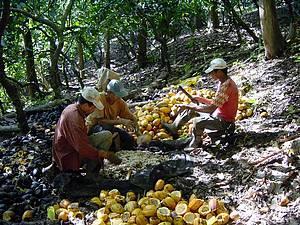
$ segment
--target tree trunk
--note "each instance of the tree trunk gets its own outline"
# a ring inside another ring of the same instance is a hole
[[[213,0],[215,1],[212,1],[212,6],[210,10],[209,15],[208,28],[213,31],[219,27],[219,20],[218,13],[217,8],[218,10],[217,3],[218,5],[217,1]]]
[[[169,75],[170,71],[171,73],[171,69],[169,61],[168,52],[167,40],[165,38],[161,38],[160,40],[161,46],[161,63],[162,67],[166,67]]]
[[[226,10],[228,10],[228,12],[232,13],[232,15],[235,19],[238,25],[244,29],[252,38],[256,43],[257,41],[258,43],[259,39],[255,34],[249,27],[240,17],[236,12],[233,7],[229,0],[223,0]]]
[[[39,85],[35,68],[34,56],[33,52],[33,48],[32,37],[30,29],[26,28],[24,29],[27,29],[23,32],[24,46],[25,55],[26,65],[26,74],[27,80],[29,83],[30,84],[28,88],[29,94],[30,97],[33,98],[38,94],[40,93]]]
[[[107,31],[105,36],[104,51],[104,66],[109,69],[110,69],[110,35],[109,31]]]
[[[285,44],[282,35],[280,31],[278,22],[277,17],[275,3],[273,0],[260,0],[259,3],[259,10],[261,25],[263,39],[265,50],[265,55],[266,59],[272,59],[279,56],[283,53]]]
[[[10,2],[11,1],[7,0],[3,2],[3,9],[0,22],[0,82],[2,86],[3,86],[11,100],[16,110],[17,116],[18,125],[21,130],[23,133],[27,133],[29,131],[29,127],[27,121],[26,115],[23,109],[23,104],[20,97],[18,88],[17,88],[16,84],[13,83],[7,79],[5,72],[5,66],[3,58],[3,52],[2,39],[6,27],[9,22],[10,8]]]
[[[59,74],[58,65],[58,61],[59,55],[56,54],[58,53],[57,50],[58,48],[55,43],[55,40],[51,39],[50,42],[50,61],[49,76],[48,80],[50,85],[54,92],[55,98],[60,98],[60,92],[61,82]]]
[[[81,80],[82,78],[83,80],[85,76],[84,75],[84,58],[83,47],[82,43],[78,40],[77,44],[78,46],[78,67]]]
[[[146,21],[142,19],[141,24],[140,31],[139,29],[137,40],[138,38],[137,60],[137,61],[139,68],[144,68],[147,64],[147,30]]]
[[[81,38],[80,41],[83,45],[84,47],[89,53],[97,68],[101,68],[102,64],[102,51],[101,47],[99,47],[100,51],[100,55],[99,60],[97,58],[95,54],[95,48],[93,48],[89,45],[87,44],[83,38]]]
[[[289,32],[286,38],[289,42],[293,42],[295,40],[296,36],[296,22],[294,16],[294,12],[293,7],[291,3],[291,0],[285,0],[285,2],[288,7],[290,22],[289,28]]]

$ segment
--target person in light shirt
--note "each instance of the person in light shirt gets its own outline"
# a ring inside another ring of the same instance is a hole
[[[126,102],[122,98],[126,96],[128,92],[124,87],[121,81],[116,79],[111,79],[108,84],[105,91],[101,93],[99,99],[104,106],[103,110],[97,109],[86,118],[86,123],[89,129],[89,132],[92,133],[103,130],[109,131],[113,134],[117,133],[119,140],[115,142],[118,147],[125,150],[130,150],[134,149],[135,144],[134,139],[126,130],[121,128],[117,127],[117,125],[122,125],[126,128],[138,130],[138,126],[136,118],[130,110]]]
[[[218,88],[215,96],[212,100],[197,96],[193,97],[192,104],[184,104],[178,105],[181,113],[177,116],[172,124],[163,124],[163,126],[174,138],[178,138],[177,130],[193,118],[192,135],[192,139],[188,147],[197,148],[202,144],[202,138],[204,129],[217,130],[226,130],[230,126],[235,123],[235,118],[238,107],[238,89],[236,83],[228,76],[227,72],[228,68],[226,62],[221,58],[216,58],[210,62],[210,66],[205,71],[213,80],[218,81]],[[198,105],[197,103],[202,103],[202,105]]]

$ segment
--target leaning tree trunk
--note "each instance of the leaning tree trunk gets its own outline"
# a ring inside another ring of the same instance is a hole
[[[10,2],[11,1],[7,0],[3,2],[3,9],[0,22],[0,82],[2,86],[3,86],[11,100],[16,110],[18,125],[20,129],[23,133],[27,133],[29,131],[29,127],[27,121],[26,115],[23,109],[23,104],[21,100],[19,92],[17,87],[16,84],[12,83],[12,81],[8,80],[5,73],[5,66],[3,58],[3,52],[2,39],[6,27],[9,22],[10,8]]]
[[[110,69],[110,35],[109,31],[107,31],[105,36],[104,51],[104,65],[105,67]]]
[[[225,7],[228,12],[232,14],[232,15],[235,19],[238,25],[246,31],[252,38],[256,43],[257,41],[258,43],[259,39],[255,34],[249,27],[241,18],[236,12],[234,8],[230,2],[229,0],[223,0]]]
[[[33,48],[32,37],[31,32],[29,28],[24,28],[26,29],[23,33],[24,46],[26,66],[26,74],[27,80],[29,83],[29,89],[28,87],[29,95],[32,99],[33,98],[38,94],[40,93],[39,85],[35,68],[34,56],[33,52]]]
[[[137,39],[138,39],[137,59],[137,61],[139,68],[144,68],[147,64],[147,30],[146,21],[143,19],[142,18],[141,25],[140,30],[139,30]]]
[[[268,59],[272,59],[279,56],[283,54],[285,44],[281,33],[280,30],[277,18],[275,3],[273,0],[260,0],[259,3],[259,10],[261,25],[263,39],[265,50],[265,58]]]

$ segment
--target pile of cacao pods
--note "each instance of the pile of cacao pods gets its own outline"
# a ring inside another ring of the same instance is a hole
[[[127,192],[124,196],[117,189],[109,190],[101,190],[99,195],[90,199],[90,202],[94,203],[99,209],[94,212],[90,224],[95,225],[183,225],[221,225],[226,224],[231,220],[238,220],[239,216],[235,211],[230,214],[221,200],[214,198],[206,201],[193,194],[187,200],[182,197],[181,191],[175,190],[172,184],[165,184],[164,180],[160,179],[156,183],[153,190],[149,190],[144,196],[139,196],[132,192]],[[61,221],[65,222],[75,220],[85,220],[85,214],[79,210],[79,203],[74,202],[72,203],[68,200],[64,199],[58,204],[48,207],[48,219]]]
[[[145,135],[149,135],[153,141],[158,139],[163,140],[173,139],[166,131],[162,126],[162,123],[172,123],[178,114],[179,108],[176,104],[188,104],[192,101],[181,91],[177,92],[173,91],[169,91],[161,100],[148,103],[142,106],[143,107],[137,106],[135,108],[135,115],[138,120],[139,130]],[[244,97],[240,97],[239,102],[237,115],[235,120],[241,120],[253,116],[253,103],[248,99]],[[183,87],[187,92],[193,96],[200,96],[208,99],[212,99],[215,95],[214,91],[207,89],[196,90],[189,86]],[[186,136],[190,133],[191,128],[188,123],[179,130],[179,136]]]

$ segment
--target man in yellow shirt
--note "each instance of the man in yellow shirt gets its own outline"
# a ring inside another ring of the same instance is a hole
[[[138,129],[137,119],[129,109],[127,103],[121,98],[126,96],[128,93],[120,80],[112,79],[108,84],[105,92],[101,93],[99,99],[102,103],[105,109],[101,110],[97,109],[87,117],[86,122],[89,129],[89,133],[102,130],[107,130],[113,133],[118,133],[120,140],[120,148],[123,149],[129,150],[134,148],[134,140],[132,136],[128,132],[123,129],[116,127],[116,125],[122,125],[129,129],[131,128]],[[115,148],[118,146],[112,146]]]

